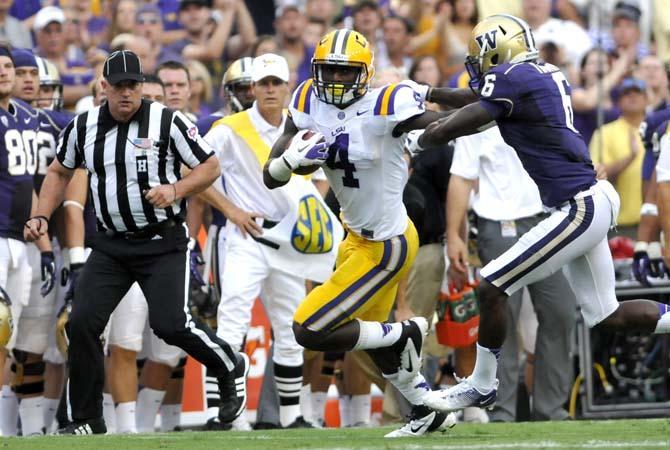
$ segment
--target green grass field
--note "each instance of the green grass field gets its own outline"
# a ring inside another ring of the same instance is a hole
[[[650,420],[627,420],[494,424],[480,425],[468,424],[458,425],[446,434],[433,434],[420,438],[384,439],[383,435],[394,427],[359,429],[347,429],[264,431],[246,433],[234,432],[189,432],[143,435],[67,437],[50,436],[35,438],[0,438],[0,448],[37,450],[46,449],[70,450],[89,449],[113,449],[117,450],[136,449],[224,449],[228,450],[241,449],[277,450],[284,449],[406,449],[415,450],[432,449],[453,450],[490,449],[656,449],[670,450],[670,419],[654,419]]]

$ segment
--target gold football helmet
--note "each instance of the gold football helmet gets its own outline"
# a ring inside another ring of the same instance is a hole
[[[470,76],[470,88],[475,89],[484,74],[494,67],[506,63],[516,63],[535,60],[538,56],[538,51],[535,45],[534,38],[529,26],[524,20],[508,14],[497,14],[488,17],[476,25],[472,31],[465,63],[466,70]]]
[[[254,97],[251,88],[252,79],[251,72],[253,58],[249,57],[246,57],[235,60],[228,68],[223,77],[223,84],[224,96],[229,103],[233,112],[240,112],[249,108],[253,105]]]
[[[46,103],[50,101],[49,106],[45,106],[45,109],[52,109],[57,110],[62,108],[63,104],[63,84],[57,67],[51,62],[44,58],[35,56],[38,67],[40,87],[47,86],[53,86],[54,90],[52,98],[41,98],[41,92],[38,96],[37,102],[41,102],[44,101]]]
[[[13,330],[13,323],[11,309],[11,302],[7,293],[0,286],[0,348],[4,348],[8,343],[11,338]]]
[[[66,327],[69,320],[70,315],[71,311],[71,301],[66,301],[65,305],[61,308],[57,315],[56,328],[55,330],[56,334],[56,344],[58,349],[64,357],[68,358],[67,357],[69,343],[69,339],[67,335]]]
[[[312,69],[313,85],[319,99],[327,103],[342,107],[348,106],[366,93],[374,73],[373,60],[373,52],[370,45],[362,34],[348,29],[338,29],[327,34],[319,42],[315,49],[312,61]]]

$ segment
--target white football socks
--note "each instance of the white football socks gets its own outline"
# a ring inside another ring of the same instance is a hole
[[[43,411],[44,425],[46,430],[46,434],[50,434],[52,430],[53,432],[55,417],[60,403],[60,399],[56,398],[50,398],[44,397],[43,404]]]
[[[351,395],[340,395],[339,398],[340,427],[342,428],[352,426],[350,405]]]
[[[484,394],[487,393],[494,388],[495,384],[497,368],[497,362],[500,356],[500,349],[488,349],[477,344],[477,350],[475,366],[472,374],[470,378],[470,382],[479,392]]]
[[[370,322],[358,320],[360,328],[359,338],[352,350],[363,350],[389,347],[398,341],[401,335],[403,326],[401,322],[393,323]]]
[[[155,390],[150,388],[144,387],[138,392],[136,414],[136,421],[137,431],[140,433],[147,433],[154,432],[155,421],[166,391]]]
[[[301,414],[306,421],[311,423],[313,420],[312,406],[311,399],[311,384],[306,384],[301,387],[300,392],[300,396],[299,401],[301,410]]]
[[[325,426],[325,409],[327,401],[327,392],[311,392],[311,397],[312,423],[318,426]]]
[[[22,430],[22,435],[26,437],[31,436],[42,435],[43,433],[44,422],[43,405],[43,395],[20,399],[19,404],[19,416],[21,420]]]
[[[0,431],[3,436],[16,436],[18,431],[17,427],[18,423],[18,401],[15,394],[11,389],[9,385],[3,385],[0,397]]]
[[[132,434],[137,433],[136,424],[136,401],[132,401],[128,402],[119,403],[116,408],[117,433],[122,434]]]
[[[164,404],[160,406],[161,424],[161,432],[169,432],[173,430],[180,425],[182,406],[181,404]]]
[[[370,424],[371,408],[371,394],[364,394],[362,395],[352,395],[350,401],[351,420],[353,426],[367,426]]]
[[[117,432],[117,428],[116,413],[113,398],[111,393],[103,393],[103,416],[106,426],[107,430],[107,434],[114,434]]]

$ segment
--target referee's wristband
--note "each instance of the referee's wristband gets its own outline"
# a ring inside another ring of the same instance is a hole
[[[656,204],[650,203],[643,203],[640,210],[640,215],[658,216],[658,208]]]

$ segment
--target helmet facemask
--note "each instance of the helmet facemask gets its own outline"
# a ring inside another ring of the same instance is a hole
[[[244,80],[242,81],[237,81],[225,84],[224,87],[224,91],[232,111],[236,113],[249,109],[253,105],[254,99],[253,93],[251,91],[251,80]]]
[[[316,91],[318,98],[326,103],[341,107],[345,107],[351,104],[364,95],[368,91],[368,86],[367,82],[370,77],[365,64],[357,62],[338,63],[334,62],[318,60],[314,60],[312,64],[312,74]],[[336,73],[340,75],[339,79],[335,78]]]

